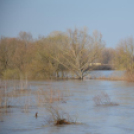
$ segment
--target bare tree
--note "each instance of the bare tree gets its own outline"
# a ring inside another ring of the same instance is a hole
[[[22,30],[19,34],[19,39],[25,41],[25,42],[29,42],[33,40],[32,35],[33,34],[26,32],[22,32]]]
[[[97,59],[100,55],[104,45],[104,42],[102,41],[102,37],[101,33],[100,33],[96,31],[94,32],[92,37],[88,35],[87,30],[87,29],[80,30],[76,29],[74,31],[70,29],[68,31],[68,40],[64,41],[62,41],[61,45],[58,45],[56,46],[58,50],[59,51],[55,57],[54,56],[50,56],[69,70],[75,73],[77,77],[78,78],[83,79],[84,76],[88,74],[84,73],[91,68],[90,64],[94,62],[96,62]]]

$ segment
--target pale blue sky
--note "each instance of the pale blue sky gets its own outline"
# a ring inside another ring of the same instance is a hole
[[[131,36],[134,37],[134,0],[0,0],[0,36],[9,37],[17,37],[19,32],[22,31],[31,32],[34,38],[38,38],[39,35],[43,36],[47,35],[53,31],[65,31],[69,28],[81,28],[86,26],[91,34],[93,30],[97,30],[101,32],[106,43],[108,47],[115,47],[118,42],[123,38],[126,38]]]

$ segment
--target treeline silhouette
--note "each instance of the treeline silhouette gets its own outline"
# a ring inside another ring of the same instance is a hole
[[[87,71],[95,70],[100,69],[104,70],[117,69],[122,69],[127,70],[128,74],[132,77],[134,73],[134,41],[132,37],[122,41],[118,44],[116,49],[110,48],[106,48],[105,43],[102,38],[102,34],[98,31],[94,31],[92,35],[88,35],[87,29],[84,28],[81,30],[75,28],[74,30],[69,29],[67,32],[58,32],[60,31],[53,32],[46,37],[40,37],[35,40],[33,39],[31,33],[24,32],[20,32],[17,38],[11,38],[1,37],[0,42],[0,78],[13,79],[27,78],[30,79],[40,79],[60,77],[66,77],[65,72],[69,71],[76,75],[76,78],[83,79],[83,77],[87,75]]]

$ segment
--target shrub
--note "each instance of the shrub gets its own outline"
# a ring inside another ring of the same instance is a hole
[[[112,102],[109,96],[106,92],[102,92],[98,95],[95,95],[93,98],[93,100],[96,106],[116,106],[120,104]]]
[[[44,105],[47,107],[45,107],[48,112],[49,112],[51,117],[50,118],[50,122],[54,123],[54,125],[62,125],[75,124],[76,123],[76,119],[74,122],[71,118],[70,115],[64,112],[60,107],[52,105],[49,103],[48,105]]]

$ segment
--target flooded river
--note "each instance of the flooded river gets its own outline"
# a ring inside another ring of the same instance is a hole
[[[27,100],[29,97],[32,101],[25,100],[26,96],[16,97],[10,97],[10,104],[13,107],[8,108],[5,113],[4,108],[0,108],[0,134],[134,134],[134,83],[121,81],[92,80],[88,79],[84,79],[83,81],[77,80],[66,80],[44,81],[32,81],[28,82],[29,86],[28,87],[31,91],[35,92],[35,94],[29,93]],[[44,106],[37,106],[36,104],[36,91],[39,89],[45,90],[50,89],[54,91],[60,91],[63,95],[63,99],[60,101],[56,101],[52,104],[59,107],[64,111],[74,120],[76,120],[76,124],[62,125],[56,126],[53,124],[48,122],[48,120],[50,113],[46,110]],[[111,102],[118,104],[119,105],[96,105],[93,99],[96,96],[101,94],[102,92],[107,94]],[[29,102],[29,107],[27,113],[23,106],[23,98],[25,104]],[[7,87],[8,91],[13,90],[14,84],[9,84],[11,85]],[[39,117],[35,118],[35,113],[38,112],[38,116]]]

